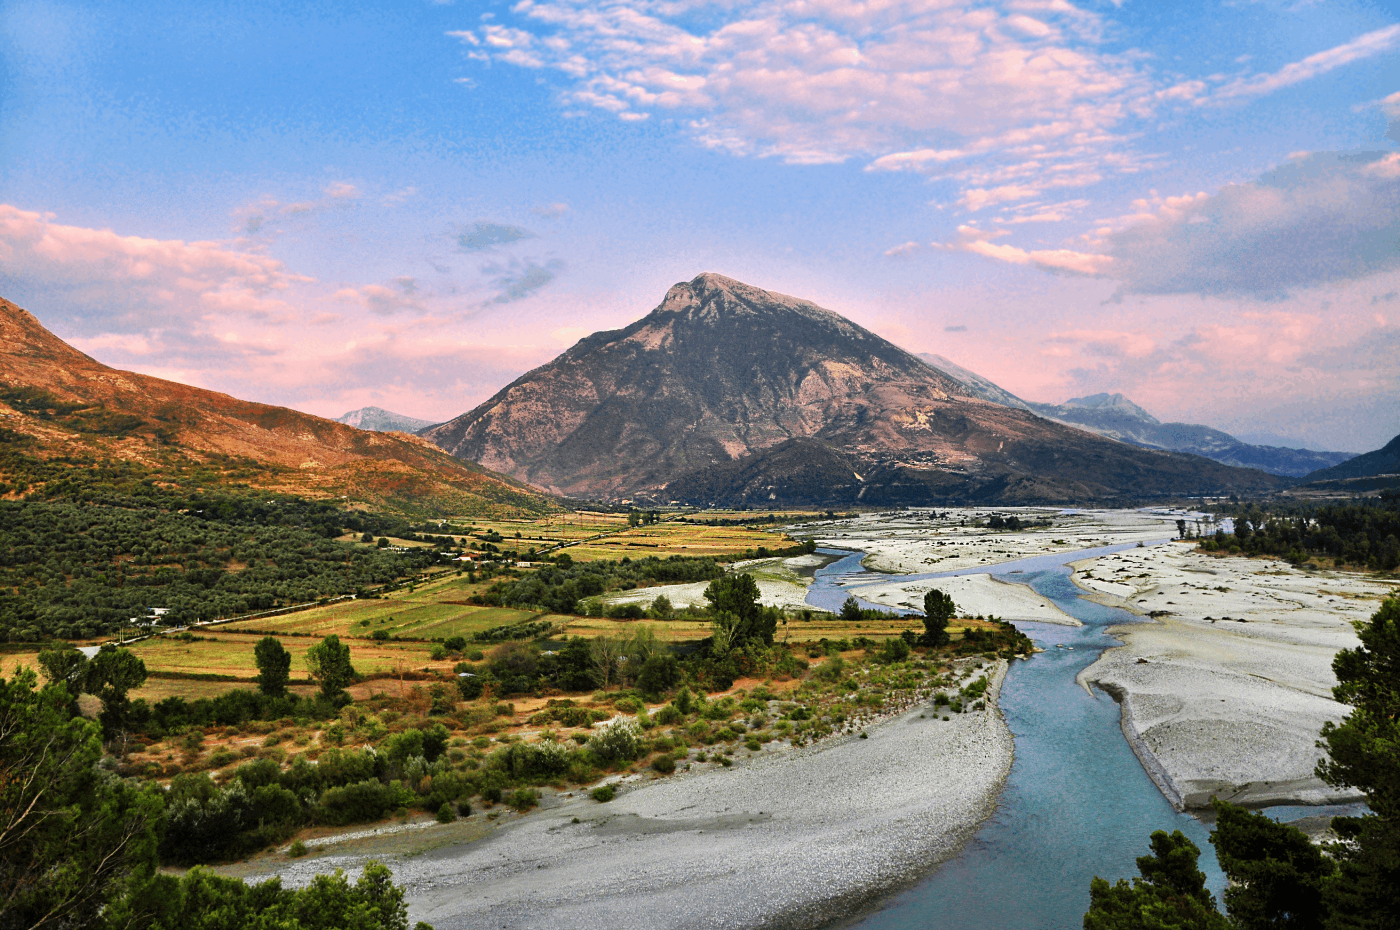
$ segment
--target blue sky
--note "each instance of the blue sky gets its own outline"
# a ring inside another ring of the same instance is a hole
[[[1351,2],[1147,2],[812,0],[526,0],[512,3],[405,1],[391,4],[0,2],[0,292],[105,363],[330,415],[370,403],[429,419],[455,416],[590,331],[621,326],[654,308],[670,285],[708,270],[822,303],[911,350],[941,353],[1033,401],[1104,391],[1122,390],[1163,419],[1208,423],[1250,439],[1362,451],[1400,433],[1400,14],[1394,4]]]

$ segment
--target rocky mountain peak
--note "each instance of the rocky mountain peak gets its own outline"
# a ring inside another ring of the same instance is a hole
[[[1099,393],[1088,396],[1068,399],[1063,406],[1107,411],[1128,416],[1154,424],[1160,422],[1143,408],[1137,405],[1120,393]]]

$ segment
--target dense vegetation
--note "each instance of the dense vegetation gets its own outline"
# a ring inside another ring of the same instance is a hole
[[[499,582],[473,599],[484,605],[530,608],[565,614],[577,613],[580,600],[614,591],[629,590],[650,585],[708,581],[721,577],[725,571],[714,559],[678,556],[663,559],[648,557],[636,560],[600,561],[575,564],[564,555],[552,566],[545,567],[518,580]]]
[[[0,927],[39,930],[79,927],[101,930],[148,927],[158,930],[212,930],[236,926],[267,930],[408,930],[402,891],[392,885],[387,868],[370,864],[353,886],[340,874],[320,877],[304,890],[286,890],[275,880],[253,887],[197,869],[181,878],[157,872],[163,834],[168,844],[180,798],[171,807],[159,787],[116,776],[103,767],[98,725],[72,713],[72,699],[64,683],[53,683],[38,690],[33,672],[25,670],[8,680],[0,679],[0,801],[6,816],[0,827]]]
[[[367,539],[389,535],[417,539],[415,528],[398,517],[340,508],[332,503],[250,492],[215,492],[163,486],[139,469],[114,464],[53,474],[26,500],[0,501],[0,630],[8,640],[40,641],[54,637],[85,638],[114,632],[117,626],[156,607],[168,609],[167,622],[179,624],[357,592],[423,569],[435,561],[433,551],[359,547],[334,540],[349,530]]]
[[[1378,571],[1393,571],[1400,567],[1400,492],[1388,491],[1375,498],[1366,498],[1346,503],[1324,505],[1271,503],[1266,506],[1252,504],[1227,508],[1224,512],[1234,518],[1233,534],[1219,532],[1202,540],[1202,547],[1208,551],[1241,552],[1252,555],[1273,555],[1301,564],[1311,559],[1327,561],[1337,566],[1356,566]]]
[[[1151,838],[1152,854],[1136,860],[1142,877],[1112,884],[1098,877],[1091,884],[1091,906],[1084,919],[1084,930],[1393,930],[1400,925],[1400,599],[1391,598],[1359,630],[1361,646],[1340,651],[1332,664],[1339,682],[1333,696],[1353,708],[1341,724],[1326,723],[1321,736],[1328,757],[1318,765],[1318,775],[1330,785],[1355,787],[1363,793],[1371,812],[1363,817],[1336,817],[1331,824],[1339,840],[1317,848],[1302,831],[1232,805],[1216,801],[1217,823],[1211,841],[1230,884],[1224,893],[1225,914],[1220,913],[1196,864],[1200,850],[1180,833],[1155,832]]]

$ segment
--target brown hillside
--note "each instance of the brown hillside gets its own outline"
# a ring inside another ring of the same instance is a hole
[[[289,409],[244,401],[224,394],[108,367],[72,348],[43,327],[32,314],[0,298],[0,426],[33,439],[26,451],[49,458],[59,455],[121,459],[157,468],[169,465],[173,458],[236,465],[242,478],[255,486],[315,496],[334,496],[412,510],[462,514],[506,509],[545,510],[554,506],[545,496],[474,464],[454,459],[424,440],[407,434],[370,432]]]

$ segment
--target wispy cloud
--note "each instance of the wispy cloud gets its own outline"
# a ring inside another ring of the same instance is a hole
[[[1364,34],[1350,41],[1289,64],[1274,72],[1252,75],[1236,78],[1215,91],[1213,97],[1222,100],[1261,96],[1314,78],[1354,62],[1400,48],[1400,23]]]
[[[484,273],[497,275],[491,283],[496,292],[489,302],[496,304],[513,302],[524,298],[553,281],[564,266],[562,261],[552,259],[541,265],[532,260],[517,261],[505,266],[488,266],[482,269]]]
[[[464,251],[483,251],[499,245],[504,245],[521,240],[535,238],[535,234],[521,227],[487,222],[479,222],[473,224],[456,237],[457,245]]]

